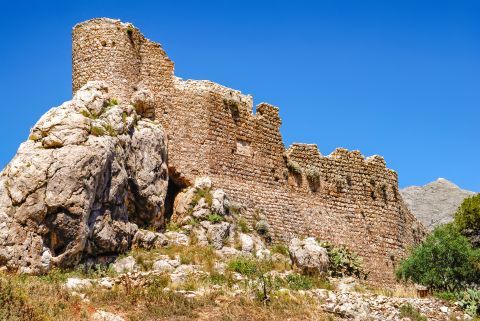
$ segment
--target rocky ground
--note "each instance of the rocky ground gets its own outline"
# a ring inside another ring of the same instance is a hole
[[[268,225],[260,216],[253,227],[241,219],[241,209],[230,202],[224,192],[212,188],[209,178],[201,178],[190,188],[183,191],[177,199],[169,230],[163,233],[139,229],[135,235],[133,249],[125,255],[121,255],[111,265],[85,262],[76,269],[68,271],[51,270],[46,276],[0,276],[0,285],[3,292],[12,295],[0,297],[4,304],[0,311],[0,316],[16,316],[11,320],[86,320],[109,321],[136,320],[407,320],[463,320],[471,319],[453,304],[433,298],[418,298],[412,288],[375,289],[352,277],[328,278],[329,258],[325,249],[313,238],[293,239],[288,246],[269,244]]]

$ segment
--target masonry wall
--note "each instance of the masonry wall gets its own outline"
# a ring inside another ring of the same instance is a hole
[[[155,116],[164,126],[168,135],[169,165],[170,178],[180,185],[190,185],[197,176],[209,175],[216,186],[225,190],[233,200],[245,205],[247,218],[253,223],[255,212],[263,212],[267,217],[276,241],[288,241],[291,237],[312,235],[324,240],[346,245],[361,255],[370,271],[370,279],[377,283],[393,283],[393,268],[404,254],[407,247],[420,240],[424,234],[424,228],[406,208],[398,192],[398,180],[395,172],[386,168],[383,158],[376,156],[366,159],[357,151],[338,149],[328,156],[322,156],[315,145],[295,144],[286,150],[279,130],[281,123],[277,107],[264,103],[259,104],[253,113],[252,97],[208,81],[183,80],[174,76],[174,65],[161,47],[145,38],[133,26],[109,19],[94,19],[78,25],[73,29],[73,91],[77,90],[89,80],[103,80],[109,83],[114,95],[123,102],[128,102],[136,90],[145,89],[153,92],[155,103]]]

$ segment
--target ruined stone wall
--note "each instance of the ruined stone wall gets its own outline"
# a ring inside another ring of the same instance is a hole
[[[138,90],[148,90],[154,95],[156,119],[162,123],[168,135],[169,168],[170,178],[178,184],[188,185],[198,176],[209,175],[217,187],[223,188],[233,200],[243,204],[247,209],[246,216],[252,223],[257,212],[265,213],[272,228],[275,241],[287,241],[295,235],[312,235],[324,240],[346,245],[364,257],[372,281],[389,283],[393,280],[393,268],[408,247],[422,237],[424,229],[406,208],[398,192],[397,173],[386,168],[383,158],[375,156],[366,159],[357,151],[338,149],[328,156],[322,156],[315,145],[295,144],[286,150],[279,130],[281,122],[277,108],[265,103],[259,104],[253,113],[252,97],[208,81],[183,80],[174,76],[173,64],[161,47],[145,38],[131,25],[108,19],[96,19],[75,26],[73,33],[73,87],[74,91],[89,80],[104,80],[111,85],[118,98],[127,101]]]

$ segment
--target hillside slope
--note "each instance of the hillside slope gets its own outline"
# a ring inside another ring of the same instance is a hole
[[[443,178],[440,178],[435,181],[422,186],[409,186],[399,191],[408,207],[414,214],[427,228],[431,230],[438,225],[449,222],[453,219],[453,215],[462,202],[465,198],[477,194],[474,192],[462,189],[453,183]]]

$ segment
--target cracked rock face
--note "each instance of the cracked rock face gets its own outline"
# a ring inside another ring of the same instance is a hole
[[[29,139],[21,145],[15,157],[0,174],[0,265],[23,273],[40,273],[48,271],[53,265],[65,267],[74,265],[86,258],[123,252],[129,249],[139,226],[163,224],[164,201],[168,184],[167,163],[167,152],[164,131],[160,124],[138,116],[132,106],[118,104],[108,93],[108,89],[103,82],[90,82],[79,90],[72,100],[47,112],[32,129]]]

